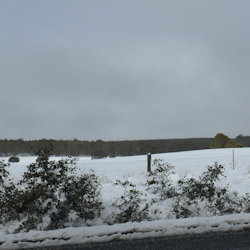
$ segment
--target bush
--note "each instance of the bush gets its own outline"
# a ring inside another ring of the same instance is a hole
[[[92,170],[92,173],[83,175],[79,177],[75,178],[70,182],[67,183],[63,189],[65,196],[65,204],[69,209],[74,210],[79,217],[85,220],[92,219],[99,216],[101,212],[102,208],[101,206],[102,204],[99,197],[100,197],[99,181]]]
[[[249,213],[250,213],[250,193],[247,193],[245,197],[243,199],[243,204],[245,204],[244,208],[244,212]]]
[[[72,158],[68,158],[57,161],[53,161],[49,160],[50,152],[45,149],[38,151],[38,156],[36,162],[29,165],[20,182],[16,186],[12,181],[7,170],[9,164],[0,161],[0,222],[5,223],[15,221],[16,231],[28,231],[32,229],[53,229],[62,228],[80,222],[87,224],[92,220],[100,216],[103,209],[100,194],[100,186],[99,181],[94,172],[86,173],[80,176],[76,176],[76,159]],[[117,223],[122,223],[130,221],[140,221],[158,218],[162,218],[159,213],[166,214],[166,218],[172,217],[183,218],[194,216],[206,216],[219,215],[243,212],[250,213],[250,198],[249,194],[242,198],[236,193],[229,192],[228,186],[220,187],[217,182],[224,176],[224,167],[216,163],[212,166],[208,166],[206,170],[197,178],[189,178],[185,177],[177,181],[176,185],[174,185],[170,175],[174,174],[174,167],[166,163],[159,159],[155,159],[152,167],[153,171],[147,176],[146,188],[150,193],[150,198],[154,193],[153,199],[147,202],[147,194],[137,189],[136,185],[127,180],[123,181],[118,181],[114,184],[123,188],[123,194],[108,209],[114,211],[110,219],[105,220],[110,224]],[[111,215],[109,210],[107,218]],[[164,205],[164,211],[160,210]]]
[[[170,180],[170,175],[175,173],[174,171],[174,167],[166,163],[161,159],[155,159],[152,165],[152,169],[154,169],[149,175],[146,182],[147,190],[153,193],[158,195],[158,200],[166,200],[164,199],[175,197],[176,193],[174,186],[171,179]]]
[[[214,166],[208,166],[206,171],[197,179],[191,178],[184,178],[178,181],[178,191],[176,199],[173,205],[173,210],[177,218],[184,218],[192,216],[207,215],[207,214],[214,215],[221,215],[225,214],[238,213],[243,210],[243,200],[238,197],[237,193],[230,193],[227,186],[225,187],[219,187],[215,184],[223,175],[224,167],[215,163]]]
[[[220,187],[217,183],[224,174],[224,167],[216,163],[212,166],[208,166],[206,170],[197,179],[186,177],[177,181],[177,186],[174,185],[170,177],[174,172],[174,167],[156,158],[153,165],[154,170],[148,176],[146,184],[147,190],[156,195],[157,197],[152,199],[151,205],[161,202],[165,206],[172,207],[172,214],[177,218],[185,218],[193,216],[222,215],[243,212],[249,212],[250,202],[249,193],[246,197],[240,198],[237,193],[233,193],[229,191],[228,186]],[[156,208],[154,213],[160,213],[164,212]]]
[[[19,158],[17,156],[13,156],[9,158],[8,162],[15,163],[15,162],[19,162]]]
[[[116,213],[114,214],[113,219],[113,223],[124,223],[130,221],[137,221],[139,222],[148,219],[148,204],[146,204],[146,200],[144,196],[143,198],[143,193],[139,191],[136,189],[136,185],[132,183],[127,180],[123,182],[122,182],[118,180],[115,184],[115,185],[119,185],[123,187],[124,188],[124,192],[122,196],[117,199],[115,203],[113,203],[114,208],[118,208]]]
[[[89,174],[85,174],[79,177],[75,175],[76,166],[76,159],[67,158],[57,162],[49,160],[50,152],[45,149],[38,151],[38,157],[35,163],[30,164],[24,174],[22,179],[12,193],[8,194],[6,190],[4,192],[8,198],[6,205],[9,209],[1,212],[1,217],[8,218],[4,221],[17,220],[21,223],[17,231],[23,230],[28,231],[32,229],[53,229],[65,227],[69,221],[69,216],[71,212],[75,212],[80,218],[84,220],[92,219],[100,213],[101,207],[99,187],[99,183],[94,173]],[[4,171],[2,176],[7,176]],[[3,197],[0,201],[3,202]]]
[[[7,209],[8,199],[6,195],[7,193],[7,185],[6,181],[8,177],[9,173],[6,169],[7,166],[9,166],[2,161],[0,161],[0,216],[0,222],[4,222],[4,216],[2,216],[6,211]]]
[[[6,167],[10,166],[3,161],[0,161],[0,186],[1,188],[5,186],[4,185],[5,181],[9,174],[9,173],[6,169]]]
[[[5,169],[10,166],[2,161],[0,161],[0,223],[4,223],[12,219],[12,218],[15,214],[15,211],[12,210],[12,205],[16,204],[15,203],[15,199],[17,192],[17,190],[14,184],[9,177],[9,172]]]

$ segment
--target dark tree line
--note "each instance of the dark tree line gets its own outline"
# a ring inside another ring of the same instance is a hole
[[[88,156],[95,155],[95,153],[100,152],[105,153],[105,155],[110,157],[121,156],[140,155],[149,153],[158,153],[173,152],[191,150],[205,149],[209,148],[213,138],[191,138],[189,139],[172,139],[150,140],[138,140],[116,141],[104,141],[100,140],[94,141],[66,140],[50,140],[52,139],[33,140],[27,141],[22,139],[12,140],[4,139],[0,140],[0,155],[14,155],[25,154],[32,155],[37,152],[41,148],[45,148],[49,149],[53,155],[61,156],[59,155],[76,156],[84,155]],[[234,139],[245,146],[250,146],[250,136],[240,136]]]
[[[66,140],[49,140],[45,139],[39,140],[26,141],[22,139],[14,140],[9,140],[5,139],[0,141],[0,154],[3,155],[33,154],[40,148],[47,148],[55,155],[66,155],[70,156],[89,155],[93,155],[97,152],[103,151],[106,155],[111,157],[118,156],[124,156],[146,154],[149,152],[152,153],[159,153],[181,151],[189,150],[202,149],[209,148],[210,143],[212,139],[208,138],[196,138],[194,139],[179,139],[157,140],[139,140],[117,141],[104,141],[100,140],[94,141]]]

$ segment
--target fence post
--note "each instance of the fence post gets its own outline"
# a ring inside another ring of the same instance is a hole
[[[148,153],[147,156],[147,172],[151,172],[151,153]]]
[[[234,154],[234,149],[232,150],[233,164],[233,171],[235,169],[235,165]]]

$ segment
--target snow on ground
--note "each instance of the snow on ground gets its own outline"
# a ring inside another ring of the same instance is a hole
[[[150,222],[130,223],[109,226],[105,225],[77,228],[71,228],[56,230],[48,232],[32,231],[28,233],[9,234],[5,227],[0,228],[0,248],[25,248],[33,246],[40,246],[58,244],[80,243],[96,241],[106,241],[114,239],[121,239],[189,233],[197,233],[224,230],[239,230],[250,226],[250,214],[239,214],[235,215],[216,217],[206,217],[172,220],[158,220]],[[229,184],[229,191],[237,191],[240,196],[250,192],[250,148],[234,148],[235,166],[233,170],[232,161],[232,149],[214,149],[158,154],[152,155],[152,160],[159,158],[165,161],[175,167],[176,175],[172,177],[176,180],[185,176],[191,177],[197,177],[204,171],[208,165],[212,165],[216,162],[224,166],[226,178],[222,178],[220,185]],[[143,188],[147,175],[147,155],[139,156],[121,157],[91,160],[91,157],[79,157],[77,165],[79,173],[93,169],[100,178],[102,185],[102,196],[104,205],[111,204],[120,195],[122,191],[120,187],[114,187],[113,183],[118,179],[127,179],[136,184],[138,189]],[[20,163],[13,163],[9,169],[11,176],[18,181],[28,165],[35,161],[36,157],[26,156],[20,156]],[[0,157],[0,160],[8,161],[8,157]],[[57,160],[63,157],[52,157],[51,160]],[[32,243],[33,239],[36,242]]]
[[[209,217],[198,217],[174,220],[158,220],[150,222],[133,222],[121,224],[76,228],[68,228],[50,231],[37,231],[33,230],[27,233],[9,234],[0,234],[0,249],[25,249],[33,247],[42,247],[55,245],[60,246],[60,245],[81,244],[96,242],[105,242],[113,240],[127,240],[152,237],[158,237],[175,235],[194,234],[198,234],[212,232],[221,232],[241,230],[250,230],[250,214],[238,214],[236,215],[219,216]]]
[[[234,148],[235,165],[235,169],[233,169],[232,162],[232,149],[212,149],[180,152],[157,154],[152,155],[152,160],[160,158],[176,168],[176,179],[186,176],[190,176],[197,177],[204,171],[208,165],[212,165],[216,162],[223,165],[225,168],[226,179],[222,180],[222,184],[230,184],[230,191],[237,191],[240,195],[244,195],[246,192],[250,192],[250,186],[249,182],[250,178],[250,148]],[[147,161],[147,156],[144,155],[140,156],[121,157],[91,160],[91,157],[79,157],[77,165],[80,172],[93,169],[97,175],[102,179],[104,199],[110,199],[108,190],[113,189],[113,183],[118,179],[122,179],[127,178],[136,184],[140,184],[143,183],[146,177]],[[33,156],[25,157],[20,156],[20,163],[14,163],[8,170],[17,181],[26,169],[26,166],[35,161],[36,157]],[[8,161],[8,157],[0,157],[0,160]],[[63,157],[52,157],[51,160],[57,160]]]

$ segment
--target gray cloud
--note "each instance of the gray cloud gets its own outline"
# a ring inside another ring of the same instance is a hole
[[[250,19],[250,3],[243,0],[239,2],[227,0],[213,1],[184,0],[170,1],[156,0],[100,1],[96,0],[86,1],[47,1],[42,0],[38,1],[26,0],[22,1],[0,1],[0,28],[1,32],[0,49],[0,109],[1,115],[0,138],[23,138],[27,139],[54,138],[103,139],[107,140],[153,138],[170,138],[212,136],[221,131],[231,136],[250,133],[247,125],[250,121],[247,111],[250,101],[247,95],[250,91],[249,74],[250,53],[248,48],[250,41],[248,26]]]

